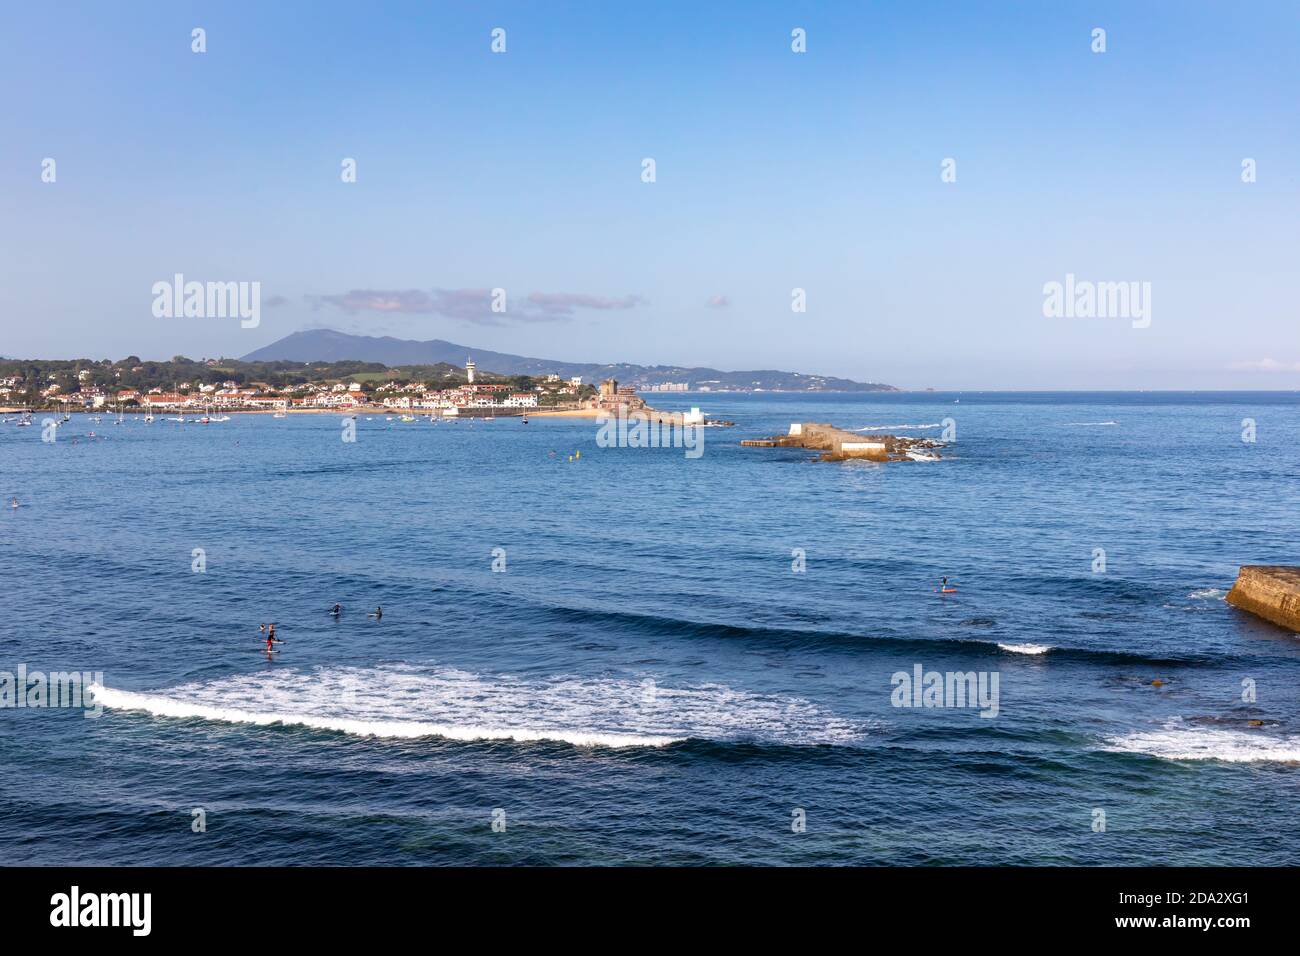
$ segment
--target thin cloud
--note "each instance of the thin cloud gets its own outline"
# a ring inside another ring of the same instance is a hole
[[[1256,361],[1241,361],[1232,363],[1229,368],[1235,371],[1243,371],[1273,373],[1280,372],[1300,372],[1300,362],[1282,362],[1269,358]]]
[[[356,314],[367,311],[424,314],[433,312],[433,300],[427,293],[420,290],[352,290],[346,293],[329,295],[308,295],[304,297],[315,310],[325,306],[335,307],[349,314]]]
[[[313,309],[336,308],[352,316],[369,312],[386,314],[431,315],[482,325],[499,325],[509,321],[556,321],[572,318],[581,310],[609,311],[631,309],[645,302],[638,294],[616,298],[582,293],[552,293],[534,292],[521,299],[506,296],[506,311],[493,312],[493,289],[378,290],[360,289],[340,294],[308,295],[304,297]]]
[[[547,315],[568,317],[573,315],[576,310],[580,309],[603,310],[601,311],[631,309],[644,302],[641,296],[631,295],[620,298],[614,298],[578,293],[548,293],[534,292],[529,294],[525,300],[529,306]]]

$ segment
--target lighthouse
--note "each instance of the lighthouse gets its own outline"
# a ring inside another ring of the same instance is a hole
[[[471,358],[467,358],[466,366],[465,366],[467,377],[467,384],[474,384],[475,372],[475,364]]]

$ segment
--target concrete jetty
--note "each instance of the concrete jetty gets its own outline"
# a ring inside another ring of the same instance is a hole
[[[821,461],[839,461],[856,458],[878,461],[908,460],[920,450],[940,447],[941,443],[931,439],[903,437],[890,435],[872,435],[868,437],[824,423],[805,422],[791,424],[789,434],[765,439],[742,440],[741,445],[753,447],[799,447],[823,452]],[[939,457],[932,453],[930,457]]]
[[[1291,630],[1300,632],[1300,566],[1279,566],[1249,565],[1240,567],[1239,576],[1225,599],[1228,603]]]

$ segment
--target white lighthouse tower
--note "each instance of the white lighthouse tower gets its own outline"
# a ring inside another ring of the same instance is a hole
[[[466,366],[467,380],[468,384],[473,384],[475,377],[475,364],[471,358],[467,358]]]

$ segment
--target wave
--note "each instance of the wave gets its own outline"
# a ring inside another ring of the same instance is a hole
[[[910,460],[921,462],[921,461],[928,462],[937,461],[941,460],[940,456],[927,454],[912,450],[908,450],[904,453]]]
[[[1223,599],[1227,594],[1226,589],[1216,588],[1206,588],[1189,593],[1187,596],[1194,599],[1211,600]]]
[[[862,634],[805,627],[696,621],[665,614],[650,614],[602,608],[581,608],[552,605],[545,610],[562,621],[615,628],[631,628],[641,636],[730,640],[755,640],[774,646],[795,649],[811,646],[844,647],[866,650],[900,649],[912,654],[924,649],[947,649],[974,654],[998,654],[997,642],[964,638],[914,637],[889,634]],[[1182,657],[1165,657],[1118,649],[1053,646],[1053,659],[1102,664],[1145,665],[1164,667],[1196,666],[1208,663],[1222,663],[1227,657],[1190,654]]]
[[[866,733],[864,725],[844,720],[803,699],[746,692],[715,684],[675,689],[651,681],[564,676],[541,680],[526,680],[505,675],[485,677],[453,669],[395,665],[383,667],[346,667],[240,675],[158,691],[138,692],[93,685],[94,699],[110,709],[143,711],[163,718],[188,718],[260,726],[283,724],[378,738],[436,737],[456,741],[560,742],[580,747],[663,747],[690,739],[799,745],[854,744]]]
[[[1039,655],[1044,654],[1054,649],[1049,645],[1045,645],[1029,643],[1016,644],[1000,643],[997,646],[1002,650],[1014,653],[1033,655]]]
[[[523,742],[554,740],[580,746],[630,747],[637,746],[661,747],[685,739],[644,735],[572,732],[448,725],[422,721],[374,720],[243,710],[236,708],[198,704],[165,696],[130,692],[93,685],[91,689],[96,701],[111,709],[145,711],[157,716],[177,718],[193,718],[229,723],[297,725],[355,735],[394,738],[438,737],[465,741],[488,740],[508,740]]]
[[[1275,736],[1264,733],[1232,730],[1189,729],[1179,720],[1174,720],[1158,731],[1138,732],[1108,740],[1104,749],[1109,751],[1142,754],[1168,760],[1183,761],[1214,760],[1233,763],[1268,762],[1300,763],[1300,738],[1292,736]]]
[[[1111,420],[1110,421],[1088,422],[1081,422],[1067,423],[1071,426],[1117,426],[1121,423]]]
[[[941,423],[928,423],[930,424],[908,425],[907,424],[899,425],[869,426],[850,430],[857,432],[882,431],[925,430],[939,428],[943,427]]]

